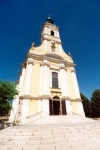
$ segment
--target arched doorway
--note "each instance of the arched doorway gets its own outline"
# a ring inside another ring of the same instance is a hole
[[[52,100],[49,100],[49,105],[50,115],[67,115],[66,104],[65,100],[60,100],[58,96],[55,96],[55,98],[54,96]]]
[[[56,97],[53,97],[53,99],[49,101],[50,103],[49,102],[50,106],[49,104],[50,108],[50,115],[60,115],[60,100],[58,96],[54,96]]]
[[[56,95],[53,99],[53,111],[54,115],[59,115],[60,113],[60,101],[58,97]]]

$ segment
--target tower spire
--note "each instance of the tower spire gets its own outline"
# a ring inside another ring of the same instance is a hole
[[[50,19],[50,13],[48,16],[48,19]]]

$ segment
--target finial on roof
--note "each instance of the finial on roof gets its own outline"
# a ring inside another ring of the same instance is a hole
[[[35,45],[33,41],[32,46],[33,48]]]
[[[31,48],[31,49],[35,49],[34,48],[35,45],[33,41]]]
[[[48,19],[50,19],[50,13],[48,16]]]
[[[49,13],[48,18],[45,22],[47,23],[54,24],[54,21],[50,18],[50,14]]]
[[[71,54],[72,53],[68,52],[68,55],[71,56]]]

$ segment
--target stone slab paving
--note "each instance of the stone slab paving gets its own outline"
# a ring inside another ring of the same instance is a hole
[[[100,121],[95,121],[84,117],[76,116],[47,116],[36,120],[33,122],[29,123],[26,125],[22,125],[10,127],[0,131],[0,150],[100,150]]]

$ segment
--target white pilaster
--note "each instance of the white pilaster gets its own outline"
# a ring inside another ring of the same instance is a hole
[[[80,94],[78,84],[75,71],[73,67],[72,74],[72,75],[74,86],[76,97],[77,98],[81,99],[80,98]]]
[[[43,95],[49,95],[50,91],[50,87],[49,74],[50,76],[49,70],[50,72],[49,66],[49,62],[46,60],[43,61],[44,65],[43,63],[44,67],[43,65]]]
[[[14,122],[14,121],[17,117],[19,106],[19,95],[16,95],[13,100],[12,107],[12,109],[10,115],[9,121]],[[17,91],[18,89],[18,84],[16,87]]]
[[[22,106],[21,120],[21,121],[23,124],[28,123],[28,118],[25,118],[29,116],[29,105],[30,99],[23,99]]]
[[[70,102],[70,100],[66,100],[66,110],[67,114],[71,114],[72,108]]]
[[[49,62],[47,60],[43,60],[43,96],[45,97],[46,95],[46,97],[50,95],[50,87],[49,74],[50,76]],[[45,98],[43,99],[42,100],[42,108],[43,114],[48,115],[49,115],[49,99]]]
[[[82,103],[80,100],[78,103],[77,101],[78,107],[78,112],[80,115],[85,116],[85,115]]]
[[[42,110],[44,115],[49,115],[49,99],[42,99]]]
[[[44,41],[44,51],[48,51],[47,44],[48,44],[46,38]]]
[[[24,95],[25,93],[25,95],[29,95],[30,91],[31,78],[32,74],[33,60],[29,60],[31,61],[28,61],[27,68],[26,80],[25,89]]]
[[[61,68],[60,66],[60,70],[61,82],[62,92],[62,96],[67,96],[68,97],[69,96],[68,91],[68,83],[67,79],[66,72],[63,65],[62,66]]]
[[[62,49],[61,44],[58,44],[59,49],[60,53],[61,56],[62,54]]]
[[[39,95],[42,95],[42,79],[43,67],[44,66],[40,65],[40,77],[39,90]]]
[[[41,100],[38,100],[38,112],[41,112],[42,110],[42,104]]]
[[[21,93],[21,86],[22,76],[22,72],[18,73],[20,74],[19,81],[19,89]]]
[[[58,38],[60,38],[59,31],[56,31],[56,34]]]
[[[20,92],[19,95],[23,94],[22,93],[22,90],[24,81],[25,73],[25,64],[22,64],[22,71],[21,76],[19,82],[19,88]]]

